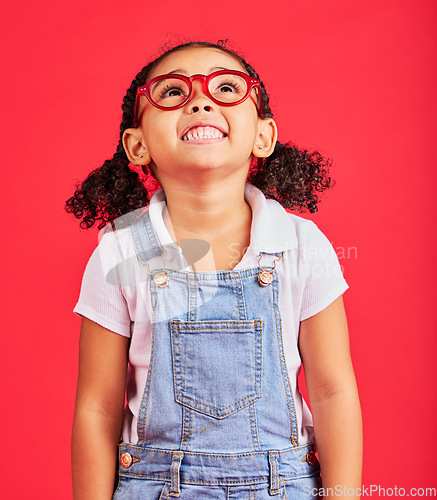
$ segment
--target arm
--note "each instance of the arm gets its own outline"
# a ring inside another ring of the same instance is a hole
[[[87,318],[83,317],[80,337],[79,358],[79,374],[72,437],[72,462],[73,492],[75,500],[108,500],[112,498],[117,460],[117,446],[120,441],[125,392],[129,339],[110,331]]]
[[[351,488],[356,489],[361,487],[362,459],[362,424],[360,406],[355,378],[350,355],[347,322],[342,295],[321,312],[301,322],[300,326],[299,345],[304,367],[310,405],[313,416],[315,436],[321,467],[323,489],[332,488],[329,497],[336,496],[336,486],[342,490]],[[350,496],[347,498],[359,498],[359,496]]]

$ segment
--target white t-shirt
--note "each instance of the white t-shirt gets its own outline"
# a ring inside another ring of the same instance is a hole
[[[294,397],[298,429],[298,445],[314,440],[311,413],[297,389],[297,376],[300,370],[301,362],[298,347],[299,322],[320,312],[347,290],[348,286],[343,276],[336,253],[330,242],[312,221],[287,212],[277,201],[266,199],[260,190],[246,183],[245,198],[252,210],[252,224],[249,248],[233,270],[240,270],[258,267],[259,252],[273,253],[282,251],[282,258],[276,265],[279,282],[279,309],[281,317],[283,342],[287,368]],[[115,231],[104,232],[85,269],[79,299],[74,309],[75,313],[86,317],[117,334],[131,338],[127,388],[127,398],[123,426],[123,442],[138,443],[137,426],[139,409],[146,381],[151,351],[152,317],[150,293],[145,276],[146,269],[139,265],[136,251],[129,226]],[[172,240],[164,223],[162,214],[165,207],[165,193],[161,190],[153,195],[148,208],[152,225],[161,245],[165,248],[165,266],[169,269],[189,270],[180,249]],[[276,256],[264,254],[260,266],[271,266]],[[162,268],[162,262],[157,258],[150,261],[151,270]],[[123,268],[129,268],[123,277]],[[113,277],[117,268],[117,280]]]

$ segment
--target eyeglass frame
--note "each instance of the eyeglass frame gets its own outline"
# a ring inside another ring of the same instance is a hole
[[[188,77],[184,75],[176,74],[170,74],[160,75],[150,80],[144,85],[137,88],[134,112],[134,125],[136,128],[139,124],[138,108],[140,96],[145,96],[150,103],[155,107],[162,110],[167,111],[179,109],[187,104],[191,100],[193,92],[193,81],[197,79],[202,80],[203,86],[204,94],[215,103],[221,106],[233,106],[243,103],[250,95],[251,91],[255,88],[259,88],[259,93],[256,104],[258,109],[257,110],[260,117],[263,117],[263,111],[261,89],[260,80],[240,71],[232,70],[221,70],[206,75],[198,74]],[[150,89],[153,84],[169,77],[174,77],[180,79],[186,83],[189,89],[189,93],[186,99],[181,103],[175,106],[168,107],[162,106],[154,102],[150,94]],[[210,92],[208,87],[211,79],[224,74],[233,74],[241,77],[247,82],[247,91],[245,96],[240,100],[233,102],[222,102],[214,98]]]

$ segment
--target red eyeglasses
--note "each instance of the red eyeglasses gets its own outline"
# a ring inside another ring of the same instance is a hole
[[[249,96],[253,88],[260,88],[260,81],[242,72],[229,70],[222,70],[206,75],[197,74],[190,77],[174,74],[160,75],[148,81],[145,85],[138,88],[135,103],[135,128],[139,123],[138,108],[140,96],[145,96],[152,105],[161,110],[173,110],[183,107],[192,97],[193,82],[196,78],[202,81],[205,95],[215,103],[222,106],[233,106],[244,102]],[[253,100],[259,109],[258,111],[261,118],[263,113],[262,100],[259,95],[257,101]]]

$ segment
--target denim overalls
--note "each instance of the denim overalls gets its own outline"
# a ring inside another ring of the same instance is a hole
[[[258,281],[259,268],[236,271],[203,272],[199,273],[165,269],[168,282],[153,267],[148,275],[153,311],[152,351],[147,379],[138,417],[138,445],[122,443],[119,448],[119,483],[113,497],[117,500],[126,498],[154,500],[179,497],[183,500],[206,499],[244,499],[249,500],[314,498],[314,491],[320,487],[319,465],[314,454],[312,444],[299,445],[294,400],[290,387],[282,344],[281,320],[278,307],[278,279],[272,265],[280,254],[262,254],[264,267],[273,271],[273,282],[263,287]],[[131,229],[140,262],[146,266],[163,252],[147,212]]]

